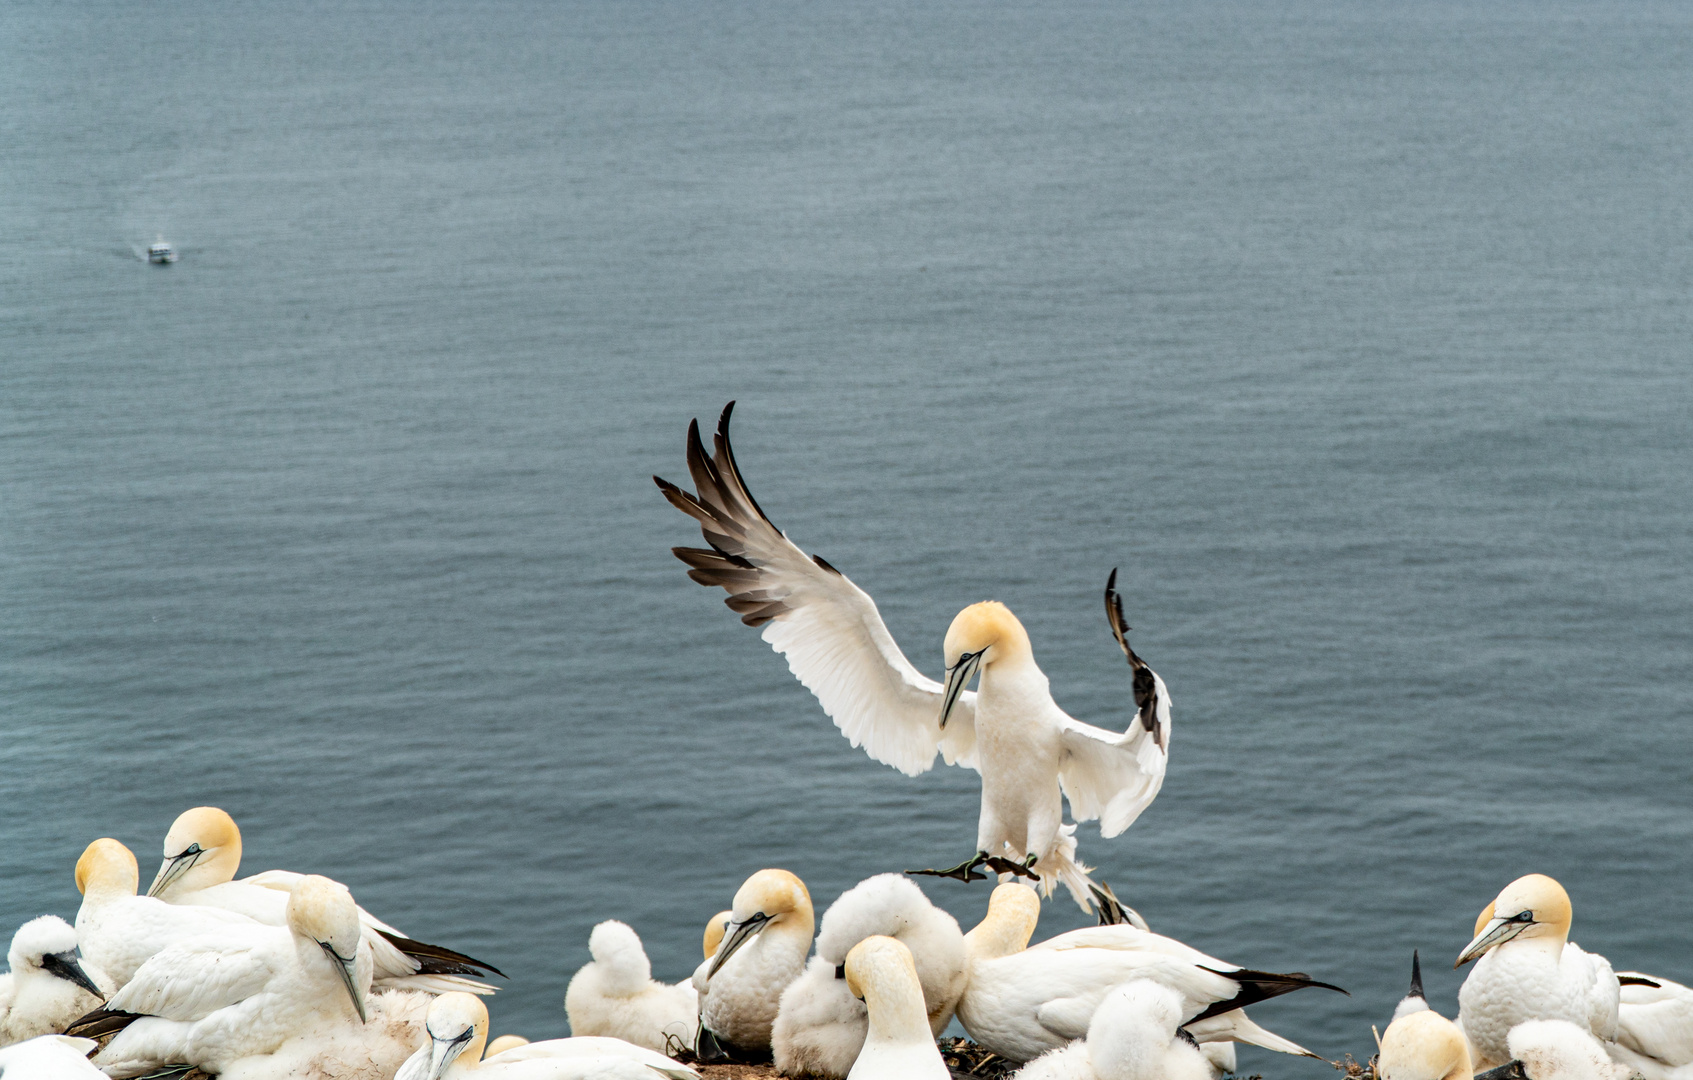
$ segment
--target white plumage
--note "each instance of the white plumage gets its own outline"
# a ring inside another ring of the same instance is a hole
[[[614,1038],[582,1037],[528,1043],[482,1058],[488,1025],[487,1009],[475,996],[456,992],[441,995],[429,1005],[422,1044],[399,1069],[394,1080],[450,1080],[454,1078],[482,1077],[486,1080],[699,1080],[695,1070],[653,1051]]]
[[[592,961],[577,971],[567,989],[564,1006],[573,1036],[612,1036],[662,1053],[671,1045],[692,1046],[696,1037],[699,1011],[698,995],[690,983],[666,984],[652,980],[650,962],[635,930],[620,921],[604,921],[593,928],[589,944]]]
[[[1619,977],[1621,999],[1615,1044],[1609,1048],[1613,1057],[1631,1067],[1646,1080],[1693,1080],[1693,989],[1668,979],[1638,972],[1620,972]]]
[[[58,916],[44,915],[23,924],[13,935],[8,954],[10,969],[0,986],[0,1047],[40,1036],[63,1032],[71,1022],[98,1006],[112,986],[101,986],[99,973],[87,971],[79,961],[76,930]]]
[[[1020,624],[1002,604],[977,604],[958,614],[944,644],[947,684],[930,679],[912,665],[890,635],[871,597],[824,560],[807,555],[773,525],[749,493],[736,467],[727,432],[732,402],[719,420],[714,455],[707,456],[695,422],[690,428],[687,455],[696,495],[654,477],[669,502],[699,522],[709,549],[673,548],[695,581],[729,591],[728,605],[762,633],[855,747],[913,777],[931,768],[936,755],[982,773],[983,792],[976,847],[986,857],[1032,866],[1046,895],[1061,881],[1086,911],[1091,907],[1086,870],[1075,858],[1074,826],[1062,822],[1062,796],[1078,822],[1099,818],[1104,837],[1123,832],[1154,799],[1164,779],[1171,729],[1169,694],[1162,681],[1128,646],[1113,576],[1107,587],[1107,611],[1114,633],[1134,671],[1134,718],[1123,733],[1079,723],[1057,708]],[[948,873],[970,881],[978,858]],[[965,686],[980,674],[980,690],[972,695]]]
[[[1471,1080],[1473,1070],[1469,1047],[1460,1027],[1424,1006],[1397,1015],[1381,1038],[1377,1071],[1382,1080]]]
[[[1037,1058],[1015,1074],[1016,1080],[1212,1080],[1212,1066],[1196,1045],[1178,1035],[1183,1009],[1182,996],[1167,987],[1147,980],[1134,980],[1108,991],[1091,1019],[1085,1037]]]
[[[109,1080],[108,1076],[88,1061],[87,1056],[95,1047],[95,1040],[59,1035],[43,1035],[0,1049],[0,1073],[12,1080]]]
[[[1530,1020],[1513,1027],[1508,1036],[1508,1049],[1513,1059],[1522,1062],[1522,1070],[1532,1080],[1627,1080],[1631,1071],[1628,1066],[1613,1063],[1600,1042],[1591,1035],[1584,1025],[1562,1020]]]
[[[780,1073],[838,1079],[848,1074],[865,1038],[868,1022],[866,1007],[847,990],[843,965],[853,946],[877,934],[901,941],[911,951],[932,1033],[938,1036],[950,1022],[967,978],[965,940],[954,917],[931,904],[916,884],[897,874],[882,874],[866,879],[839,897],[822,916],[813,959],[782,994],[771,1041],[776,1067]]]
[[[868,1015],[867,1034],[846,1080],[950,1080],[950,1074],[939,1053],[927,1017],[922,991],[909,949],[898,940],[875,935],[858,943],[846,956],[844,977],[850,993],[864,1000]]]
[[[354,1014],[324,1015],[298,1034],[286,1040],[271,1053],[238,1059],[226,1065],[218,1080],[391,1080],[398,1069],[412,1054],[425,1033],[424,1018],[433,995],[412,991],[374,992],[367,1001],[368,1022],[361,1022]]]

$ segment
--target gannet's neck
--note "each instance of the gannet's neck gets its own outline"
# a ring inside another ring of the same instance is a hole
[[[965,935],[967,952],[972,961],[996,959],[1024,951],[1038,923],[1040,911],[1040,897],[1032,888],[1012,882],[998,886],[991,897],[988,912],[981,922]]]

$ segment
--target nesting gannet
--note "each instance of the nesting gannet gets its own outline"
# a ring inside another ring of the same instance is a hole
[[[1663,977],[1630,971],[1617,973],[1621,998],[1616,1041],[1608,1049],[1613,1057],[1629,1066],[1646,1080],[1693,1080],[1693,989]]]
[[[509,1050],[529,1044],[529,1040],[521,1036],[513,1034],[505,1034],[497,1037],[489,1041],[483,1055],[484,1060]]]
[[[823,914],[813,956],[802,974],[784,990],[770,1040],[776,1067],[782,1074],[838,1079],[847,1076],[864,1041],[868,1021],[864,1004],[848,992],[844,979],[845,957],[859,942],[873,936],[889,936],[905,944],[912,954],[932,1034],[938,1036],[950,1022],[968,975],[965,940],[954,917],[931,904],[916,885],[899,874],[883,874],[866,879],[838,897]]]
[[[848,1080],[950,1080],[950,1074],[940,1055],[928,1019],[923,993],[910,951],[902,942],[885,936],[871,936],[857,943],[846,955],[843,978],[851,995],[864,1000],[868,1015],[867,1035],[848,1075]]]
[[[970,952],[970,977],[956,1013],[977,1044],[1012,1061],[1026,1061],[1084,1035],[1095,1010],[1111,987],[1136,979],[1150,979],[1183,995],[1183,1026],[1200,1043],[1234,1040],[1289,1054],[1315,1056],[1303,1048],[1255,1024],[1243,1012],[1245,1006],[1310,986],[1340,990],[1300,973],[1282,974],[1241,968],[1209,956],[1172,939],[1124,925],[1087,927],[1024,948],[1038,918],[1038,903],[1028,890],[1008,883],[995,890],[986,919],[966,936]]]
[[[1630,1066],[1612,1063],[1604,1046],[1582,1026],[1565,1020],[1530,1020],[1514,1026],[1508,1034],[1508,1049],[1513,1058],[1504,1065],[1476,1076],[1476,1080],[1627,1080],[1631,1073]]]
[[[1477,1068],[1490,1068],[1508,1061],[1507,1035],[1513,1027],[1528,1020],[1559,1019],[1576,1023],[1601,1040],[1610,1041],[1616,1033],[1620,987],[1610,965],[1603,957],[1586,952],[1567,940],[1572,916],[1570,900],[1562,885],[1546,875],[1531,874],[1509,883],[1494,901],[1491,917],[1460,954],[1454,966],[1478,961],[1459,991],[1460,1022],[1478,1058]]]
[[[43,1035],[62,1032],[69,1023],[101,1004],[111,987],[101,988],[93,974],[80,964],[76,930],[58,916],[44,915],[23,924],[14,934],[8,954],[10,968],[0,1000],[0,1047]]]
[[[1397,1020],[1405,1016],[1430,1009],[1422,983],[1420,971],[1420,959],[1417,950],[1414,950],[1410,987],[1405,997],[1400,1000],[1395,1008],[1392,1019]]]
[[[785,870],[765,869],[749,877],[736,893],[726,930],[715,952],[698,967],[692,983],[700,995],[700,1022],[697,1051],[703,1061],[732,1057],[744,1060],[768,1060],[772,1028],[783,990],[803,971],[815,922],[814,911],[807,889],[798,877]],[[707,944],[713,932],[708,924]]]
[[[310,874],[297,883],[289,896],[286,929],[251,923],[175,943],[151,957],[107,1003],[72,1026],[70,1034],[96,1036],[116,1032],[95,1060],[113,1077],[137,1076],[163,1064],[188,1063],[215,1072],[242,1058],[272,1053],[290,1039],[317,1027],[324,1020],[353,1015],[365,1022],[372,969],[369,946],[363,942],[356,906],[344,885]]]
[[[652,980],[650,962],[634,929],[614,919],[597,924],[591,933],[589,947],[593,959],[572,977],[564,1000],[572,1035],[616,1037],[663,1053],[670,1045],[693,1046],[697,1032],[699,1011],[698,996],[691,983],[665,984]]]
[[[199,906],[233,911],[268,925],[284,926],[288,893],[302,875],[277,869],[235,881],[243,853],[240,831],[228,813],[216,807],[197,807],[181,813],[172,825],[163,844],[163,861],[147,895],[176,905]],[[413,939],[359,907],[358,912],[375,964],[375,986],[436,993],[454,990],[491,995],[497,988],[466,976],[501,974],[496,967],[452,950]]]
[[[522,1044],[483,1058],[488,1021],[487,1009],[474,995],[452,992],[437,997],[429,1007],[422,1044],[397,1072],[394,1080],[446,1080],[475,1076],[498,1080],[699,1080],[695,1070],[655,1052],[615,1038],[579,1037]]]
[[[1092,1016],[1085,1038],[1040,1056],[1014,1074],[1016,1080],[1211,1080],[1213,1067],[1191,1036],[1180,1028],[1184,1005],[1181,993],[1150,980],[1134,980],[1109,990]]]
[[[703,934],[702,943],[704,959],[709,960],[714,956],[733,920],[733,913],[727,909],[716,914],[708,921]]]
[[[269,1053],[240,1058],[224,1066],[217,1080],[391,1080],[397,1070],[413,1053],[424,1034],[425,1014],[434,996],[416,991],[372,992],[366,1002],[367,1020],[362,1021],[350,1011],[337,1015],[325,1015]]]
[[[1472,1064],[1468,1043],[1457,1024],[1426,1008],[1396,1015],[1381,1038],[1377,1072],[1382,1080],[1471,1080]]]
[[[59,1035],[42,1035],[0,1049],[0,1074],[18,1080],[110,1080],[106,1075],[88,1061],[87,1056],[96,1046],[95,1040]]]
[[[137,896],[138,867],[133,853],[116,839],[101,838],[90,843],[76,863],[76,884],[83,897],[75,923],[83,961],[116,988],[128,983],[139,967],[149,958],[171,944],[208,933],[258,926],[253,920],[237,913],[208,908],[179,908],[154,898]]]
[[[937,749],[947,762],[979,770],[983,786],[975,857],[947,871],[927,871],[967,881],[981,879],[977,866],[1037,878],[1046,896],[1062,880],[1085,911],[1090,906],[1086,868],[1075,861],[1075,826],[1062,823],[1063,793],[1077,822],[1099,818],[1104,837],[1118,836],[1149,806],[1164,780],[1171,730],[1169,695],[1162,681],[1129,647],[1113,571],[1106,588],[1106,611],[1113,632],[1134,672],[1135,720],[1121,733],[1077,722],[1056,706],[1021,623],[1002,603],[988,602],[967,606],[953,621],[944,640],[945,683],[927,678],[911,664],[890,635],[871,597],[827,562],[802,551],[771,523],[748,491],[736,465],[728,435],[732,401],[719,420],[713,457],[706,455],[696,421],[689,428],[687,458],[696,494],[654,477],[668,501],[699,522],[709,549],[673,548],[695,582],[730,592],[726,604],[778,651],[854,746],[862,746],[871,757],[914,777],[932,767]],[[976,694],[966,687],[980,677]]]

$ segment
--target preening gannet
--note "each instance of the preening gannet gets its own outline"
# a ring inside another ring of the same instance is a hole
[[[868,1021],[864,1004],[847,990],[844,975],[845,956],[861,941],[874,936],[892,937],[906,945],[912,955],[932,1035],[938,1036],[949,1024],[968,975],[964,937],[954,917],[931,904],[916,885],[899,874],[881,874],[862,881],[835,900],[823,914],[812,960],[781,996],[771,1041],[775,1065],[780,1074],[840,1080],[848,1074],[864,1042]]]
[[[8,954],[10,968],[0,1000],[0,1047],[63,1031],[68,1024],[102,1003],[110,986],[103,988],[79,960],[76,930],[58,916],[44,915],[23,924],[14,934]]]
[[[272,1053],[290,1039],[315,1029],[323,1020],[352,1016],[365,1022],[372,967],[369,946],[363,942],[356,906],[344,885],[310,874],[297,883],[289,896],[285,929],[250,922],[172,944],[149,959],[106,1005],[71,1025],[70,1034],[93,1036],[116,1032],[95,1060],[113,1077],[139,1076],[162,1064],[188,1063],[217,1072],[241,1058]]]
[[[368,1020],[362,1021],[352,1011],[322,1015],[310,1026],[285,1041],[272,1052],[237,1059],[224,1067],[217,1080],[391,1080],[397,1070],[413,1053],[424,1034],[424,1019],[433,995],[415,991],[372,992],[366,1002]]]
[[[1190,1035],[1180,1029],[1184,1001],[1178,992],[1149,980],[1134,980],[1109,990],[1091,1019],[1085,1038],[1040,1056],[1014,1074],[1015,1080],[1212,1080],[1212,1065]]]
[[[950,1074],[940,1055],[927,1016],[922,990],[909,948],[891,937],[871,936],[853,946],[844,963],[844,977],[849,993],[865,1002],[868,1015],[867,1035],[848,1075],[848,1080],[950,1080]]]
[[[1426,1008],[1397,1014],[1381,1038],[1377,1072],[1382,1080],[1471,1080],[1472,1064],[1468,1043],[1457,1024]]]
[[[76,930],[83,961],[116,988],[126,985],[145,961],[171,944],[205,934],[258,926],[253,920],[233,912],[207,908],[179,908],[154,898],[136,896],[138,869],[134,854],[116,839],[101,838],[90,843],[76,863],[76,885],[84,897],[76,918]]]
[[[1630,1066],[1613,1063],[1607,1054],[1605,1047],[1581,1025],[1562,1020],[1531,1020],[1512,1027],[1508,1037],[1508,1049],[1513,1058],[1503,1066],[1477,1075],[1475,1080],[1627,1080],[1631,1073]]]
[[[20,1080],[110,1080],[107,1076],[88,1061],[87,1056],[96,1046],[95,1040],[59,1035],[42,1035],[0,1049],[0,1074]]]
[[[284,926],[288,893],[302,875],[277,869],[235,881],[241,860],[242,842],[239,829],[227,812],[215,807],[195,807],[179,815],[164,839],[162,864],[147,894],[175,905],[196,906],[233,911],[268,925]],[[491,965],[458,952],[413,939],[359,907],[358,911],[375,965],[376,987],[438,993],[455,990],[492,995],[497,988],[469,977],[501,973]]]
[[[1136,716],[1121,734],[1075,721],[1055,704],[1022,625],[1002,603],[988,602],[967,606],[953,621],[944,640],[945,683],[928,679],[911,664],[891,637],[872,599],[830,564],[801,550],[770,522],[744,485],[728,439],[732,401],[719,419],[714,455],[707,456],[695,421],[689,428],[687,459],[696,494],[654,477],[668,501],[698,522],[709,548],[673,548],[695,582],[730,592],[726,604],[778,651],[854,746],[862,746],[871,757],[914,777],[932,767],[937,749],[947,762],[979,770],[984,781],[975,857],[939,875],[979,881],[978,866],[1038,879],[1046,896],[1062,880],[1085,911],[1091,903],[1085,867],[1075,861],[1075,826],[1062,823],[1062,791],[1077,822],[1099,818],[1104,837],[1118,836],[1152,802],[1164,780],[1171,730],[1169,694],[1162,681],[1129,647],[1113,570],[1105,595],[1111,628],[1132,669]],[[976,694],[966,687],[980,677]]]
[[[473,995],[454,992],[441,995],[430,1004],[421,1046],[399,1069],[394,1080],[444,1080],[476,1076],[498,1080],[699,1080],[695,1070],[653,1051],[614,1038],[580,1037],[521,1044],[483,1059],[488,1021],[487,1008]]]
[[[1614,1044],[1608,1048],[1613,1057],[1625,1063],[1646,1080],[1693,1080],[1693,989],[1662,977],[1631,971],[1617,973],[1621,996],[1617,1036]]]
[[[1509,883],[1493,902],[1492,916],[1460,954],[1454,966],[1478,961],[1460,989],[1460,1022],[1478,1058],[1477,1068],[1492,1068],[1510,1059],[1506,1036],[1514,1027],[1528,1020],[1557,1019],[1574,1022],[1604,1042],[1615,1038],[1620,997],[1617,979],[1608,961],[1567,941],[1573,911],[1567,893],[1557,881],[1545,875],[1531,874]]]
[[[736,893],[726,932],[712,956],[697,969],[693,984],[700,994],[699,1057],[706,1061],[730,1057],[746,1060],[768,1060],[771,1034],[782,992],[803,971],[815,923],[814,911],[807,889],[796,875],[781,869],[766,869],[751,875]]]
[[[1248,1005],[1310,986],[1340,990],[1300,973],[1282,974],[1245,969],[1203,954],[1180,942],[1127,925],[1099,926],[1072,931],[1025,948],[1038,916],[1038,902],[1022,887],[1007,883],[995,890],[986,919],[966,937],[970,950],[970,976],[956,1014],[977,1044],[1012,1061],[1026,1061],[1086,1034],[1093,1014],[1110,988],[1135,979],[1150,979],[1183,995],[1183,1026],[1200,1043],[1230,1040],[1246,1042],[1283,1053],[1313,1056],[1309,1051],[1255,1024],[1242,1011]]]
[[[697,1032],[699,1011],[698,996],[691,983],[665,984],[652,980],[650,962],[634,929],[614,919],[597,924],[591,933],[589,946],[593,959],[572,977],[564,1001],[572,1035],[615,1037],[662,1053],[673,1043],[678,1046],[693,1046]]]

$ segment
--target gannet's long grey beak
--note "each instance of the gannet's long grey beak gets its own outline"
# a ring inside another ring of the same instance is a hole
[[[1454,964],[1456,968],[1476,959],[1495,946],[1510,940],[1535,923],[1532,914],[1528,910],[1509,917],[1494,917],[1460,954]]]
[[[436,1034],[425,1026],[431,1038],[430,1053],[427,1070],[418,1080],[439,1080],[451,1065],[459,1056],[474,1037],[475,1027],[468,1028],[455,1037],[444,1037]]]
[[[1474,1080],[1530,1080],[1522,1061],[1514,1059],[1502,1066],[1482,1073],[1476,1074]]]
[[[194,843],[177,856],[165,859],[146,895],[150,897],[155,897],[194,865],[205,852],[198,843]]]
[[[944,730],[951,712],[970,681],[976,675],[986,650],[984,649],[973,654],[966,653],[948,670],[939,720],[939,727]]]
[[[727,935],[722,942],[715,955],[706,977],[708,981],[728,960],[733,954],[760,932],[772,917],[761,912],[756,912],[740,923],[732,922]]]
[[[43,955],[41,966],[44,970],[55,976],[70,982],[84,989],[99,998],[104,999],[105,995],[81,966],[75,949],[60,953]]]
[[[358,988],[356,976],[356,965],[357,955],[356,948],[353,957],[341,957],[329,942],[317,942],[335,966],[362,1022],[368,1022],[364,996]]]

